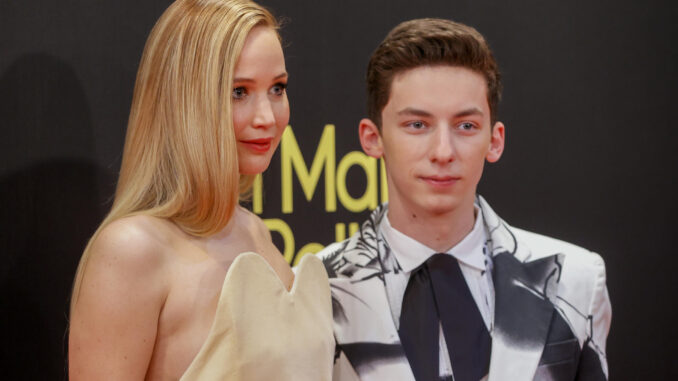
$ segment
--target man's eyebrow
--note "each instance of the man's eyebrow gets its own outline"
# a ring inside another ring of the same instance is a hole
[[[248,82],[254,82],[256,81],[252,78],[244,77],[235,77],[232,82],[239,82],[237,83]],[[273,78],[274,81],[277,80],[288,77],[288,72],[284,72],[279,74]]]
[[[423,117],[430,117],[433,115],[429,112],[424,110],[408,107],[396,113],[399,115],[411,115]],[[475,115],[483,115],[483,111],[477,107],[472,107],[465,109],[458,112],[454,115],[455,118],[464,117]]]
[[[455,114],[456,118],[469,116],[476,115],[483,115],[483,111],[480,108],[476,107],[471,107],[467,109],[465,109]]]
[[[408,107],[404,109],[403,109],[396,114],[399,115],[411,115],[423,117],[430,117],[433,115],[429,112],[424,110],[418,109],[416,108]]]

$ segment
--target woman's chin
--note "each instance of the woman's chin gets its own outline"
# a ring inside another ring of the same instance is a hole
[[[268,167],[270,163],[270,158],[266,159],[262,158],[258,160],[254,160],[242,163],[239,163],[239,171],[241,175],[256,175],[261,173],[265,171]]]

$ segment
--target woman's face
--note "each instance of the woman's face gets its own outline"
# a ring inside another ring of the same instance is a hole
[[[289,106],[286,91],[287,75],[283,53],[278,37],[273,29],[263,26],[257,26],[249,33],[235,68],[232,95],[233,122],[237,147],[240,174],[255,174],[263,172],[269,165],[272,155],[279,143],[283,131],[289,120]]]

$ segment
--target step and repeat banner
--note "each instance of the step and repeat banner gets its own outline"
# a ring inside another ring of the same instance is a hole
[[[675,90],[678,86],[678,9],[672,2],[603,1],[591,3],[528,1],[521,2],[424,0],[320,1],[262,0],[282,22],[281,32],[289,76],[290,123],[268,170],[257,178],[248,206],[264,220],[284,258],[291,264],[333,242],[348,238],[376,206],[388,199],[383,162],[364,155],[358,142],[358,122],[366,115],[364,76],[369,55],[390,29],[403,20],[422,17],[442,17],[472,25],[486,37],[499,63],[505,86],[498,117],[506,124],[507,147],[500,162],[487,166],[478,191],[509,224],[572,242],[600,253],[606,262],[614,316],[607,349],[612,380],[671,379],[678,375],[670,347],[677,338],[673,269],[677,264],[671,239],[675,225],[678,162],[673,156]],[[110,206],[118,173],[135,76],[145,39],[169,1],[0,1],[0,302],[4,335],[1,360],[6,379],[66,379],[68,305],[73,275],[84,246]]]

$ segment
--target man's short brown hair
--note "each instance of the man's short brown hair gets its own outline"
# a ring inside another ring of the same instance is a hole
[[[464,67],[483,75],[487,83],[487,98],[490,110],[491,123],[496,122],[496,110],[501,94],[501,80],[496,61],[488,45],[482,35],[472,27],[444,19],[424,18],[403,22],[390,31],[386,37],[373,53],[370,59],[367,70],[367,108],[369,118],[381,129],[381,113],[389,99],[392,81],[395,75],[417,67],[431,65],[447,65]]]

